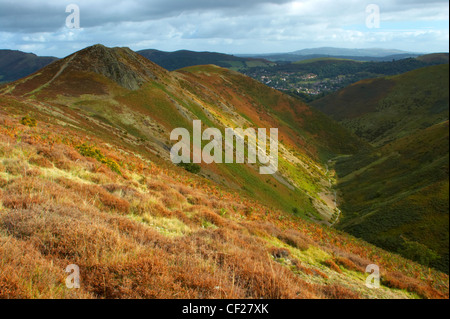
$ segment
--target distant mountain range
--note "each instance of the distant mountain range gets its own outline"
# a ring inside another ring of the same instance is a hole
[[[413,57],[418,57],[424,53],[410,52],[392,49],[381,49],[377,48],[369,49],[352,49],[328,47],[323,47],[319,48],[304,49],[292,52],[284,53],[260,54],[243,54],[237,56],[250,58],[249,57],[266,59],[270,61],[281,61],[292,62],[317,58],[325,58],[334,57],[350,59],[360,61],[389,61]]]
[[[412,54],[421,55],[421,53],[414,53],[400,50],[392,49],[370,48],[372,49],[349,49],[345,48],[325,47],[319,48],[304,49],[292,52],[292,54],[299,55],[318,55],[341,56],[355,56],[368,57],[366,56],[375,57],[383,57],[395,55],[406,54]]]
[[[318,58],[325,58],[334,57],[350,59],[360,61],[389,61],[402,59],[411,57],[415,58],[423,54],[391,49],[344,49],[340,48],[324,47],[325,48],[305,49],[287,53],[261,54],[242,54],[232,55],[213,52],[199,52],[183,50],[172,52],[166,52],[152,49],[137,51],[140,54],[157,64],[169,70],[174,70],[189,66],[205,64],[214,64],[219,66],[236,70],[247,69],[253,67],[258,67],[271,66],[275,62],[285,61],[286,62],[292,62]]]
[[[171,71],[191,66],[213,64],[222,67],[237,71],[242,71],[257,67],[266,67],[275,66],[277,62],[294,62],[320,58],[343,58],[358,61],[372,61],[376,62],[398,60],[411,57],[418,58],[421,54],[402,51],[398,50],[376,49],[349,49],[330,48],[305,49],[288,53],[265,54],[259,55],[233,55],[214,52],[198,52],[186,50],[181,50],[173,52],[168,52],[152,49],[136,51],[146,58],[164,68]],[[33,73],[41,68],[58,59],[55,57],[44,57],[38,56],[32,53],[27,53],[15,50],[0,50],[0,83],[13,81]]]

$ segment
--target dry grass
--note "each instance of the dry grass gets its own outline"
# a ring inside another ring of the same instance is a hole
[[[324,294],[326,298],[335,299],[360,299],[360,295],[347,288],[346,287],[332,284],[333,285],[327,285],[322,288],[323,294]]]
[[[382,283],[386,286],[392,288],[400,289],[415,293],[419,295],[420,297],[428,299],[441,298],[448,298],[448,289],[446,294],[435,290],[431,287],[423,282],[415,278],[408,277],[397,271],[387,273],[383,278],[382,276]]]
[[[119,163],[126,163],[118,174],[95,160],[81,156],[74,147],[83,143],[83,137],[74,131],[70,138],[62,140],[68,134],[56,126],[51,128],[22,126],[16,119],[0,115],[0,166],[0,298],[359,298],[359,294],[351,288],[366,283],[356,277],[348,277],[349,286],[334,282],[332,274],[338,273],[342,279],[340,265],[348,269],[363,272],[369,260],[378,263],[384,269],[383,286],[413,292],[425,298],[440,298],[448,296],[448,277],[396,257],[348,236],[265,207],[258,203],[204,182],[201,178],[181,175],[154,165],[148,165],[135,155],[124,156],[94,139],[90,141],[105,154]],[[65,287],[65,266],[76,263],[81,269],[81,289],[72,290]],[[321,256],[314,257],[312,250],[321,252]],[[322,263],[322,256],[333,256]]]
[[[278,238],[283,241],[287,244],[291,246],[300,250],[304,251],[308,249],[310,244],[312,242],[298,231],[290,229],[287,230],[278,234],[277,235]]]
[[[347,258],[343,257],[338,257],[334,259],[335,264],[340,265],[346,268],[347,269],[364,273],[365,272],[365,268],[362,267],[357,265],[351,260]]]
[[[322,262],[322,264],[328,267],[334,271],[340,273],[342,273],[342,270],[340,268],[333,260],[329,259],[330,260],[326,260]]]

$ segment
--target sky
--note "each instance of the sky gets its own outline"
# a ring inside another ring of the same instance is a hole
[[[112,47],[129,47],[134,50],[153,49],[172,51],[183,49],[198,51],[211,51],[235,54],[248,54],[290,52],[307,48],[323,47],[399,49],[407,51],[428,53],[449,51],[449,0],[443,0],[278,0],[119,0],[115,1],[107,0],[0,0],[0,49],[14,49],[46,56],[62,57],[88,46],[99,43]],[[79,7],[79,29],[73,18],[74,11],[65,12],[70,3]]]

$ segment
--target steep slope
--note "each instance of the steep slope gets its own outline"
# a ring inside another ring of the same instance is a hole
[[[19,81],[8,87],[17,95],[35,95],[40,96],[40,91],[44,89],[46,95],[56,95],[62,92],[67,95],[96,94],[108,94],[111,88],[107,87],[110,83],[105,83],[104,78],[105,78],[126,89],[134,90],[139,88],[143,83],[155,79],[159,76],[168,72],[156,66],[127,48],[116,48],[112,50],[101,45],[95,45],[75,53],[63,59],[57,61],[45,68],[20,81]]]
[[[412,133],[418,129],[422,129],[441,122],[448,119],[449,99],[449,64],[443,64],[419,69],[396,76],[365,80],[356,83],[338,92],[334,93],[312,103],[313,106],[336,119],[343,125],[362,138],[375,145],[381,145]]]
[[[449,127],[447,121],[397,140],[371,152],[339,160],[336,166],[339,177],[339,189],[342,196],[342,206],[343,215],[339,224],[339,228],[388,250],[400,253],[406,257],[434,267],[448,273],[449,265],[449,202],[448,198],[449,184]]]
[[[98,136],[99,130],[86,131],[80,130],[81,125],[68,120],[76,118],[70,112],[65,120],[36,110],[37,103],[29,99],[21,101],[12,96],[0,96],[0,298],[264,298],[448,298],[448,276],[389,253],[345,234],[304,220],[287,213],[270,208],[178,168],[152,162],[140,148],[134,150],[130,144],[125,145],[118,135],[115,139]],[[382,274],[380,289],[369,289],[366,285],[366,266],[370,264],[378,265]],[[68,289],[65,285],[67,274],[64,269],[71,264],[79,265],[81,289]],[[36,123],[32,118],[22,119],[25,114],[38,116]],[[42,109],[51,108],[48,104],[40,104]],[[117,133],[110,128],[110,136]]]
[[[263,66],[271,66],[276,64],[274,63],[263,59],[251,58],[243,58],[221,53],[209,52],[198,52],[183,50],[172,52],[167,52],[149,49],[137,51],[137,52],[146,58],[166,69],[171,71],[191,66],[213,64],[218,66],[235,70],[245,69],[250,67]]]
[[[0,83],[5,82],[14,81],[21,78],[29,75],[58,59],[54,57],[41,57],[31,53],[27,53],[15,50],[0,50]]]
[[[121,139],[122,143],[172,167],[169,161],[169,149],[174,142],[170,141],[170,133],[174,128],[183,127],[192,132],[192,119],[200,119],[205,127],[217,127],[223,132],[226,127],[279,128],[280,149],[279,172],[271,177],[259,174],[258,165],[226,164],[202,164],[201,175],[232,189],[239,190],[249,196],[260,199],[270,205],[327,223],[334,217],[335,209],[331,187],[332,173],[325,168],[326,161],[337,154],[349,154],[364,146],[356,137],[319,112],[291,97],[282,94],[238,73],[215,66],[194,67],[170,73],[153,63],[128,49],[120,48],[111,49],[98,45],[73,54],[49,66],[26,78],[3,87],[0,92],[14,96],[19,100],[28,99],[36,107],[29,110],[30,114],[55,117],[83,131],[93,132],[107,140]]]
[[[331,192],[332,172],[323,164],[332,156],[351,153],[365,145],[334,122],[306,105],[235,72],[214,66],[203,66],[170,73],[126,49],[95,46],[76,53],[43,69],[27,78],[1,87],[0,100],[0,274],[0,297],[51,298],[420,298],[448,298],[448,276],[421,266],[327,227],[300,218],[310,216],[327,220],[324,195]],[[199,118],[206,125],[221,128],[231,126],[280,126],[280,173],[272,177],[258,175],[256,166],[240,164],[203,165],[198,176],[168,162],[169,134],[173,127],[185,127],[191,130],[192,120]],[[70,290],[64,287],[64,269],[69,264],[77,264],[81,270],[82,289]],[[378,289],[367,289],[365,269],[368,264],[378,264],[382,275],[382,286]]]
[[[350,157],[337,158],[336,166],[342,203],[341,202],[342,215],[338,227],[356,236],[361,237],[386,249],[400,253],[407,257],[447,272],[449,268],[448,253],[449,216],[448,195],[448,160],[449,65],[445,64],[420,69],[397,76],[362,81],[313,103],[318,108],[338,119],[342,124],[372,144],[375,148]]]

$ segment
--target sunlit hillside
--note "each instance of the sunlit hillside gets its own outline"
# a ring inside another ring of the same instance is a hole
[[[193,67],[174,72],[168,72],[126,48],[111,49],[98,45],[75,53],[23,79],[0,87],[0,297],[7,298],[448,298],[448,276],[329,227],[339,216],[334,189],[336,175],[329,160],[337,156],[351,156],[359,150],[371,150],[370,146],[329,118],[305,104],[235,72],[214,66]],[[175,165],[169,161],[170,131],[178,126],[192,130],[193,119],[200,119],[206,127],[278,127],[280,132],[280,170],[275,176],[259,175],[258,165],[238,164],[202,164],[199,170]],[[66,289],[64,271],[69,264],[79,265],[81,272],[81,289]],[[381,270],[381,288],[372,290],[366,286],[366,266],[376,264]]]
[[[379,246],[448,273],[449,266],[448,251],[449,208],[448,193],[449,130],[448,126],[449,104],[449,64],[443,64],[419,69],[396,76],[360,81],[338,92],[312,103],[318,108],[337,119],[340,123],[371,144],[375,148],[362,151],[355,155],[339,157],[335,163],[339,182],[338,188],[342,197],[340,206],[343,212],[338,227],[354,235],[365,239]],[[438,54],[426,56],[427,59],[438,59],[446,57]]]
[[[441,298],[448,297],[448,277],[327,227],[308,222],[289,213],[272,209],[244,196],[215,185],[204,178],[189,173],[180,168],[168,168],[144,158],[140,153],[120,144],[107,143],[101,138],[56,121],[44,121],[44,117],[22,119],[35,106],[14,98],[2,97],[0,116],[0,209],[0,297],[5,298]],[[81,272],[81,289],[70,290],[65,287],[65,267],[70,264],[79,265]],[[382,278],[380,290],[366,288],[365,266],[374,263],[380,266]]]

